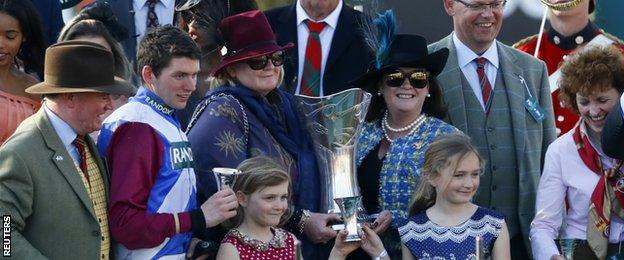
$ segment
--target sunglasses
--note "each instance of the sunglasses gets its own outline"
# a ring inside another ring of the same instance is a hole
[[[271,54],[259,57],[249,59],[246,61],[249,66],[252,70],[261,70],[265,68],[269,61],[270,60],[275,67],[277,67],[283,65],[284,61],[283,53],[280,51]]]
[[[428,84],[428,79],[429,73],[420,71],[415,71],[407,73],[408,72],[395,71],[384,76],[384,81],[387,86],[392,87],[401,87],[403,84],[406,78],[409,80],[410,85],[414,88],[420,89],[425,88]]]

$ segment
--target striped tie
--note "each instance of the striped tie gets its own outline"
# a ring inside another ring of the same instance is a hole
[[[477,65],[477,72],[482,92],[482,95],[485,108],[485,111],[488,113],[491,102],[490,98],[491,98],[492,87],[485,73],[485,65],[488,59],[481,57],[475,59],[475,61]]]
[[[320,76],[322,54],[321,49],[321,44],[319,36],[320,33],[327,24],[324,22],[313,22],[309,20],[306,20],[306,24],[309,30],[309,34],[307,42],[302,76],[301,83],[300,94],[310,96],[319,96],[320,92]]]
[[[155,11],[155,7],[158,0],[147,0],[148,10],[146,24],[146,31],[150,29],[151,28],[156,27],[160,24],[159,23],[157,15]]]

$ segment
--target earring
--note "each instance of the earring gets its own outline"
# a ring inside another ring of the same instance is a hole
[[[429,92],[426,96],[427,98],[431,97],[431,94]]]
[[[377,96],[382,96],[382,93],[381,92],[377,92]]]

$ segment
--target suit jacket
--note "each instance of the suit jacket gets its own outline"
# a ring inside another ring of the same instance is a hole
[[[74,162],[50,122],[44,110],[40,109],[37,113],[26,119],[0,149],[0,215],[11,215],[12,256],[18,259],[99,259],[101,235],[100,228],[92,203]],[[109,178],[97,152],[97,148],[87,134],[88,146],[97,162],[105,187],[105,191],[108,197]]]
[[[362,13],[357,11],[343,3],[343,5],[333,37],[323,76],[323,95],[329,95],[350,88],[349,82],[364,74],[374,59],[373,54],[366,45],[363,38],[361,27],[362,21],[366,19]],[[276,35],[278,44],[283,45],[291,42],[295,44],[295,47],[286,51],[287,59],[284,65],[284,86],[288,92],[294,93],[297,87],[298,65],[297,29],[296,18],[296,0],[294,4],[269,10],[265,13],[273,30]]]
[[[136,41],[137,33],[136,35],[134,16],[135,11],[133,9],[133,0],[97,0],[100,1],[104,1],[108,2],[113,12],[118,20],[119,24],[124,25],[128,31],[129,37],[121,42],[121,44],[127,57],[132,64],[133,71],[135,69],[136,59],[136,51],[137,45]]]
[[[535,201],[536,191],[543,165],[543,159],[548,146],[556,137],[547,71],[544,63],[528,55],[496,41],[498,51],[500,67],[499,71],[508,90],[507,94],[510,105],[512,128],[514,132],[514,144],[518,169],[516,173],[519,177],[519,211],[520,224],[526,247],[531,248],[528,239],[530,224],[535,214]],[[472,116],[466,113],[462,87],[462,72],[458,65],[457,54],[451,34],[441,40],[428,46],[430,52],[446,47],[450,52],[446,65],[437,78],[443,90],[444,101],[449,106],[446,120],[453,125],[464,132],[467,132],[467,122]],[[537,122],[524,107],[524,102],[529,96],[525,87],[519,79],[518,74],[524,78],[531,94],[545,111],[546,115],[542,122]],[[538,153],[527,153],[527,151],[541,151]],[[501,196],[497,199],[505,200],[505,196]]]
[[[604,128],[602,132],[602,147],[604,151],[609,157],[624,160],[624,122],[620,100],[618,102],[608,115],[606,121]]]

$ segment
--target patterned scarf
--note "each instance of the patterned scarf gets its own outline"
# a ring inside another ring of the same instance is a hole
[[[623,184],[618,182],[618,178],[622,173],[618,170],[622,165],[622,160],[615,160],[612,169],[604,170],[599,156],[597,152],[591,144],[587,135],[584,131],[581,131],[581,124],[584,123],[582,119],[575,128],[573,136],[579,155],[586,166],[600,177],[591,197],[591,203],[589,209],[587,231],[587,240],[593,251],[599,259],[605,259],[607,252],[610,220],[612,212],[620,217],[624,217],[624,211],[622,208],[624,201]]]

